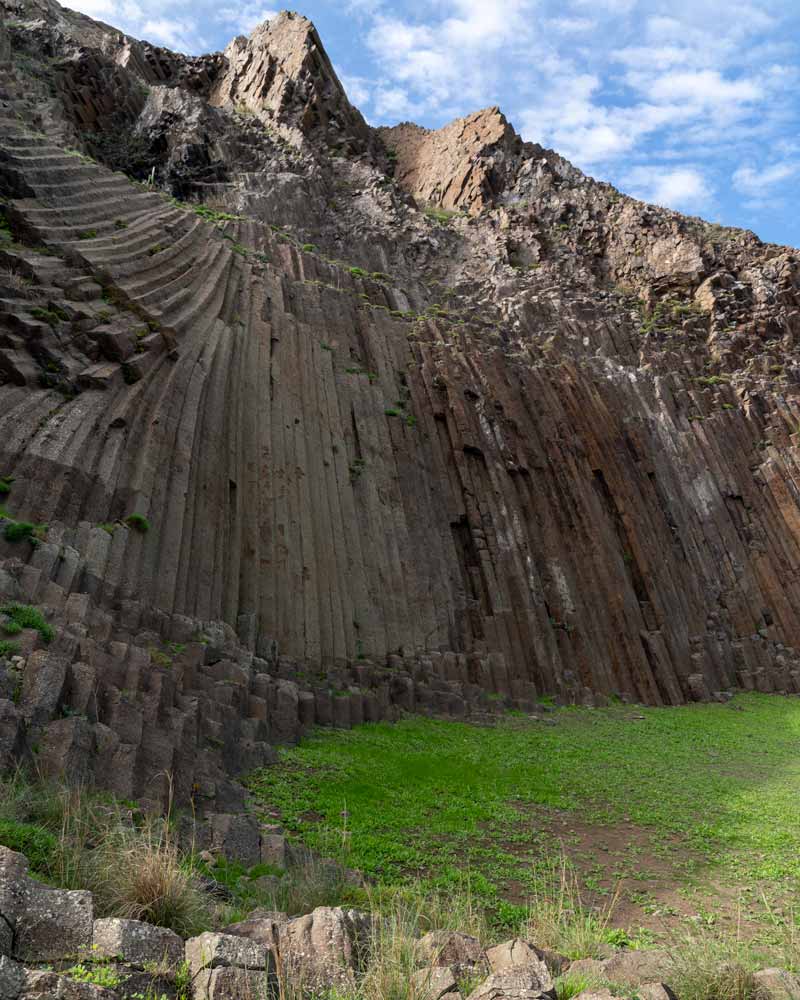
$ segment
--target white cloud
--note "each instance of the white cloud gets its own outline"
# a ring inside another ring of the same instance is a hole
[[[759,170],[749,165],[745,165],[737,169],[734,173],[732,179],[733,184],[736,189],[746,195],[756,198],[766,195],[769,189],[797,175],[800,170],[800,162],[782,162]]]
[[[238,34],[250,34],[257,25],[277,17],[278,11],[274,9],[268,9],[256,4],[244,4],[246,5],[222,7],[217,13],[216,20],[224,24],[231,30]]]
[[[705,177],[698,169],[691,167],[666,168],[661,166],[642,166],[629,171],[624,178],[628,190],[634,197],[666,207],[678,210],[694,212],[708,210],[712,191]]]
[[[372,91],[372,86],[369,80],[363,77],[355,75],[349,75],[335,67],[337,75],[345,90],[350,101],[357,106],[364,105],[369,101]]]
[[[141,28],[143,38],[152,43],[159,44],[182,50],[187,46],[187,39],[192,33],[192,29],[178,21],[167,18],[156,18],[145,21]]]
[[[697,72],[676,72],[666,73],[655,78],[649,85],[649,97],[656,102],[669,103],[688,101],[697,106],[714,106],[756,101],[763,96],[763,90],[755,81],[747,79],[737,80],[726,80],[716,70],[704,70]]]
[[[114,13],[115,7],[113,0],[75,0],[69,4],[69,8],[94,18],[103,18]]]

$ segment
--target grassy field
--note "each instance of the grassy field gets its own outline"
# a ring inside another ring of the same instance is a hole
[[[511,922],[566,855],[590,898],[598,902],[617,896],[616,924],[652,929],[685,921],[745,923],[757,934],[780,918],[792,920],[791,900],[800,884],[800,700],[749,694],[727,703],[664,709],[618,706],[602,710],[560,708],[539,721],[509,715],[492,728],[412,717],[398,724],[366,725],[352,731],[318,731],[298,747],[282,752],[282,762],[253,776],[250,787],[268,804],[278,808],[285,826],[313,847],[340,858],[386,886],[421,878],[441,889],[464,884],[504,922]]]

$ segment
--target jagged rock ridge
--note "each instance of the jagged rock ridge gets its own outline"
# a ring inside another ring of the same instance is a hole
[[[158,635],[181,643],[209,622],[224,623],[253,702],[255,723],[241,738],[262,747],[333,716],[322,704],[342,682],[360,699],[345,723],[364,717],[366,691],[384,689],[371,716],[412,706],[447,711],[485,710],[487,691],[528,707],[540,693],[589,702],[609,694],[673,704],[737,686],[800,691],[797,491],[796,487],[798,264],[795,251],[629,199],[535,144],[523,143],[496,108],[430,133],[411,125],[372,131],[348,101],[309,21],[286,14],[215,55],[191,59],[153,48],[45,0],[5,1],[11,46],[2,75],[0,169],[11,236],[5,247],[0,352],[0,474],[14,477],[7,504],[12,518],[49,526],[40,546],[2,541],[8,586],[99,641],[149,648]],[[291,725],[271,725],[269,685],[260,675],[293,684]],[[143,188],[64,147],[74,147],[151,182]],[[146,534],[124,521],[133,512],[149,520]],[[198,659],[185,681],[196,689]]]

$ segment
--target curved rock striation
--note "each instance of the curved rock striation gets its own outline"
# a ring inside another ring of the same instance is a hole
[[[287,722],[241,734],[261,748],[334,716],[330,694],[337,683],[361,692],[347,724],[411,707],[441,711],[485,710],[488,693],[527,707],[542,693],[591,704],[611,694],[661,705],[711,697],[734,687],[800,692],[800,522],[797,497],[798,261],[795,251],[634,201],[584,176],[555,154],[521,140],[495,108],[432,133],[407,125],[372,132],[347,100],[310,22],[285,14],[201,64],[176,55],[156,83],[146,47],[48,3],[41,21],[72,62],[56,108],[24,94],[14,56],[46,29],[23,18],[12,29],[0,78],[0,171],[10,232],[0,251],[0,474],[11,478],[5,523],[43,525],[37,544],[0,542],[25,596],[60,614],[86,600],[110,624],[99,640],[135,644],[142,631],[179,643],[177,622],[224,622],[247,670],[248,696],[275,705],[281,668],[294,686]],[[52,141],[76,130],[76,91],[85,95],[83,123],[103,119],[91,86],[81,90],[79,71],[118,84],[131,129],[153,161],[149,174],[189,201],[177,201]],[[367,665],[387,688],[369,709],[357,677]]]

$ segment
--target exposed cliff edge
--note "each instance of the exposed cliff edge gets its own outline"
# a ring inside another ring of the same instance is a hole
[[[45,0],[5,0],[0,101],[0,175],[9,229],[0,250],[0,467],[8,525],[28,524],[0,542],[0,595],[43,607],[59,630],[58,655],[24,646],[13,666],[23,698],[1,702],[0,756],[18,754],[29,730],[70,729],[70,752],[89,760],[104,738],[122,763],[104,778],[131,795],[181,760],[184,798],[202,782],[221,808],[228,771],[269,757],[269,744],[294,737],[314,722],[346,724],[411,708],[457,713],[489,710],[498,702],[531,708],[540,694],[590,702],[612,694],[656,704],[706,698],[735,686],[800,692],[800,509],[798,505],[798,260],[796,251],[627,198],[535,144],[523,142],[496,108],[482,111],[433,133],[408,124],[373,131],[348,100],[310,21],[286,13],[215,55],[189,58],[155,48]],[[52,737],[53,768],[65,764],[64,742]]]

